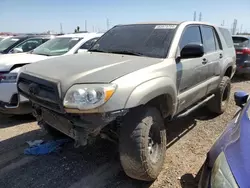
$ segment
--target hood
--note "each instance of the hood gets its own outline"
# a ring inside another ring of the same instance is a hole
[[[79,54],[74,55],[62,56],[57,58],[41,61],[37,63],[26,66],[24,72],[42,78],[60,83],[62,91],[64,92],[70,87],[75,84],[84,83],[108,83],[120,77],[130,73],[146,67],[163,61],[162,59],[145,57],[136,56],[128,55],[114,54],[91,52]]]
[[[225,156],[226,154],[227,161],[233,174],[235,178],[235,179],[240,187],[248,187],[249,185],[250,169],[250,104],[249,102],[243,110],[236,129],[232,132],[230,141],[224,150]]]
[[[20,64],[26,64],[31,63],[42,60],[46,59],[51,58],[51,57],[40,55],[33,54],[27,53],[19,53],[15,54],[12,54],[0,55],[0,71],[9,71],[13,65]]]

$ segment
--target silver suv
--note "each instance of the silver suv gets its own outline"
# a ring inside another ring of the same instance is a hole
[[[55,136],[59,131],[73,138],[76,142],[76,146],[85,145],[98,136],[118,141],[119,145],[121,163],[126,174],[133,178],[146,181],[151,181],[157,178],[163,165],[166,151],[166,129],[164,123],[165,118],[171,119],[187,115],[194,110],[203,105],[207,105],[211,111],[220,114],[226,110],[230,92],[230,81],[236,69],[236,57],[231,35],[228,30],[204,23],[196,22],[184,22],[180,23],[146,23],[115,26],[103,35],[87,53],[55,58],[41,61],[35,64],[25,66],[18,80],[18,89],[20,93],[31,100],[33,104],[33,111],[40,125]]]

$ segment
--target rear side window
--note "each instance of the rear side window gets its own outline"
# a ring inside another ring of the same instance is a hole
[[[232,48],[234,46],[232,38],[232,36],[229,31],[228,29],[223,28],[219,28],[220,33],[222,34],[224,39],[226,43],[228,48]]]
[[[249,39],[245,37],[233,37],[233,40],[235,48],[242,47],[249,47]]]
[[[180,42],[179,45],[180,50],[182,50],[183,47],[190,43],[202,44],[201,35],[199,26],[190,26],[186,29],[185,30],[183,34]]]
[[[215,40],[213,28],[209,26],[202,26],[202,34],[204,45],[205,51],[206,53],[215,52],[216,50],[216,42]]]

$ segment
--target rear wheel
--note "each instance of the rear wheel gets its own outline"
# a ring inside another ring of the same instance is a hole
[[[231,81],[229,77],[225,76],[224,76],[222,80],[216,93],[215,92],[215,97],[208,102],[208,109],[213,112],[219,114],[223,114],[226,109],[228,105],[230,95],[231,87]]]
[[[162,168],[164,162],[166,149],[166,130],[164,125],[164,121],[160,113],[156,108],[152,107],[140,107],[133,109],[125,118],[123,126],[122,124],[120,139],[120,158],[122,166],[126,174],[132,178],[145,181],[152,181],[156,179],[160,172]]]

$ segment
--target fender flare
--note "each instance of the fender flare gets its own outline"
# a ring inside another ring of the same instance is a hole
[[[173,81],[168,77],[157,77],[159,78],[152,79],[145,82],[139,85],[132,91],[125,104],[125,108],[131,108],[146,104],[153,99],[157,97],[162,95],[166,95],[171,98],[170,99],[171,101],[170,105],[168,102],[168,108],[172,108],[170,109],[170,113],[171,115],[176,112],[177,104],[177,94],[176,87]]]

